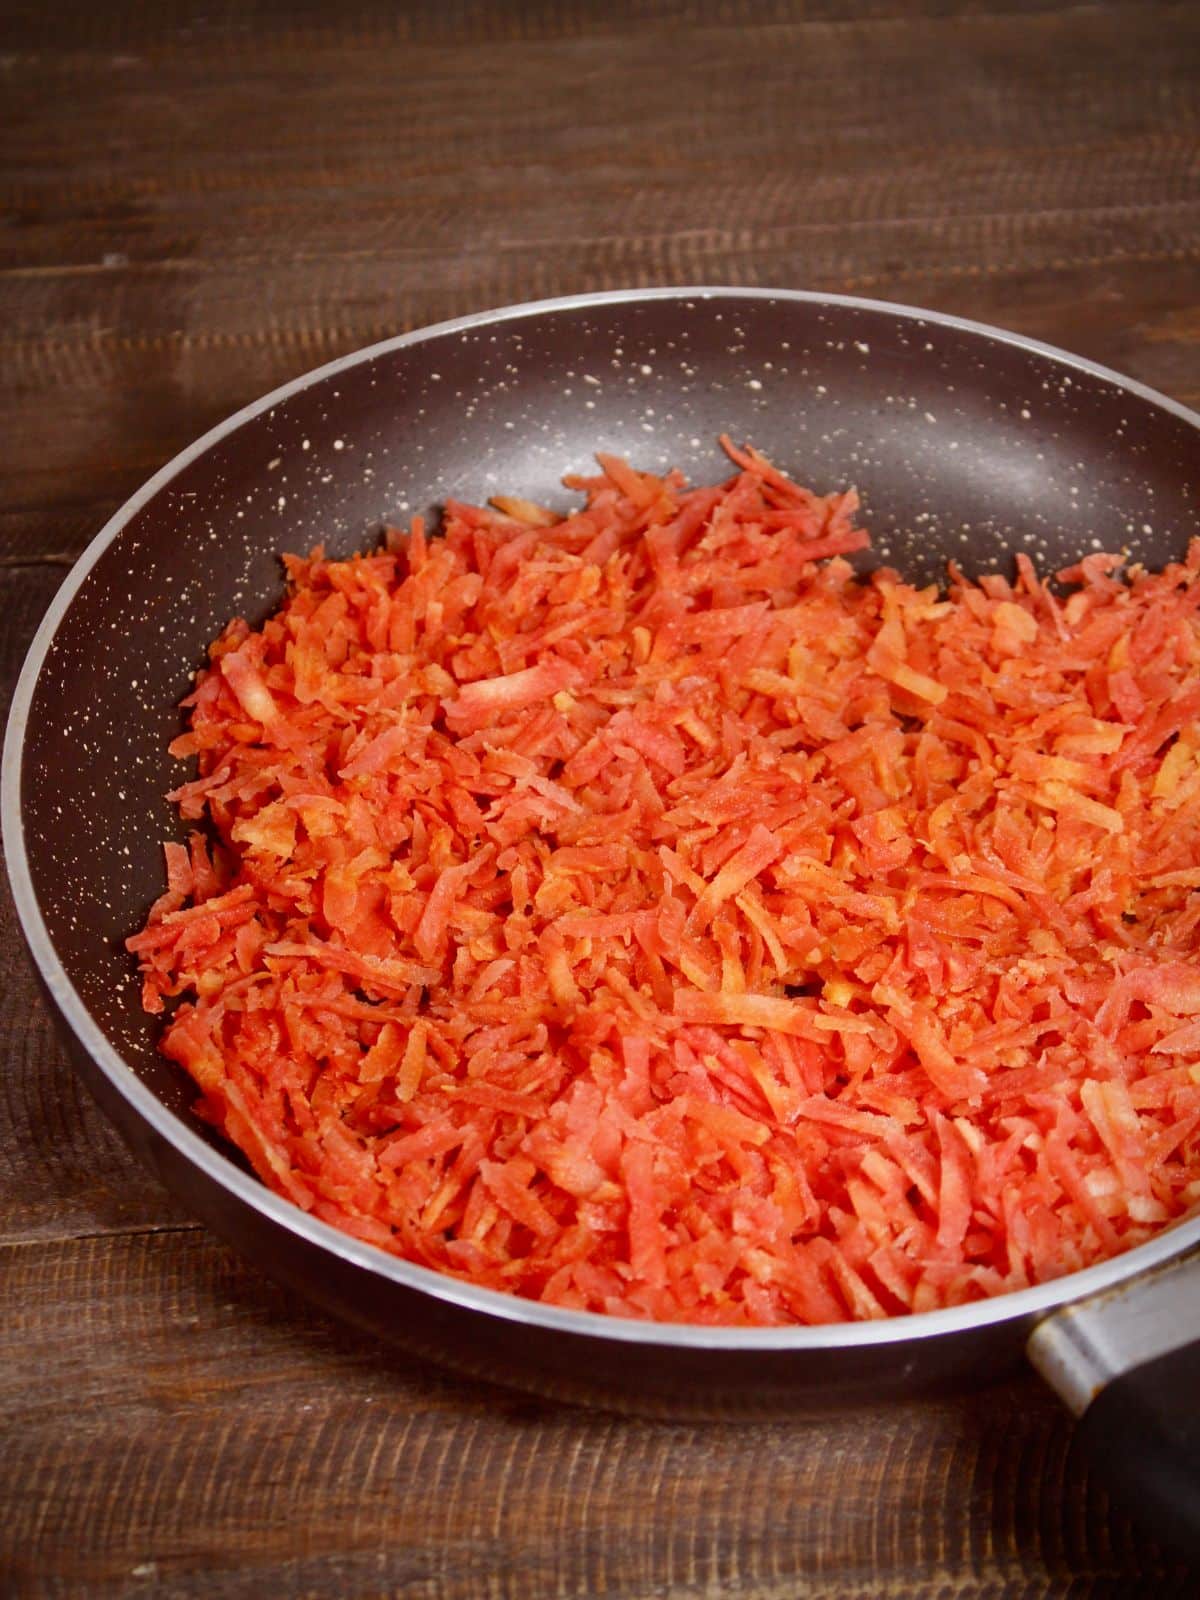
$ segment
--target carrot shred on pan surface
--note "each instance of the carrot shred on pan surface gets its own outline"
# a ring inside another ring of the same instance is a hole
[[[912,588],[886,568],[861,580],[843,557],[866,546],[852,493],[820,497],[792,483],[756,452],[724,442],[736,471],[720,486],[693,488],[606,456],[566,518],[518,498],[446,507],[442,537],[392,530],[384,549],[345,560],[287,557],[288,597],[259,631],[235,620],[212,647],[174,753],[199,762],[172,800],[198,826],[189,846],[166,845],[167,889],[135,938],[147,1010],[165,1013],[162,1047],[199,1085],[201,1109],[281,1195],[360,1238],[440,1271],[536,1299],[639,1318],[722,1324],[816,1323],[935,1309],[1045,1281],[1140,1243],[1200,1202],[1200,543],[1158,576],[1088,555],[1053,592],[1019,556],[1014,580],[950,573],[948,591]]]

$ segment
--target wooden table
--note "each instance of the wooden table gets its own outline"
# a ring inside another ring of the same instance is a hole
[[[1142,0],[1074,6],[1049,0],[810,0],[552,0],[329,7],[276,0],[123,1],[91,7],[5,5],[0,47],[3,123],[0,289],[0,649],[5,701],[33,629],[70,563],[121,500],[176,450],[233,408],[314,364],[400,329],[505,302],[599,287],[684,282],[818,286],[928,304],[1048,338],[1200,404],[1200,8]],[[569,1411],[448,1377],[345,1332],[254,1275],[140,1172],[72,1079],[24,963],[8,894],[0,903],[2,1073],[0,1077],[0,1592],[6,1595],[419,1596],[875,1597],[1196,1594],[1200,1579],[1171,1566],[1068,1456],[1070,1425],[1030,1377],[943,1399],[754,1427],[626,1420]]]

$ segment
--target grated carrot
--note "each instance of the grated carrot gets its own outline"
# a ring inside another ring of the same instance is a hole
[[[129,945],[139,959],[146,1009],[165,1014],[161,1048],[196,1080],[202,1113],[244,1151],[265,1183],[316,1215],[403,1257],[500,1290],[623,1316],[714,1324],[816,1322],[932,1309],[1045,1281],[1137,1244],[1194,1207],[1200,1191],[1200,541],[1159,576],[1089,555],[1052,592],[1022,556],[1013,583],[997,575],[918,590],[886,568],[860,580],[844,557],[867,546],[852,493],[820,496],[793,483],[754,450],[724,443],[736,471],[719,486],[694,488],[602,454],[580,510],[562,517],[518,495],[447,506],[441,535],[390,529],[382,550],[344,560],[287,557],[287,599],[260,630],[232,621],[188,700],[190,728],[171,748],[199,766],[172,798],[204,830],[166,848],[166,889]]]

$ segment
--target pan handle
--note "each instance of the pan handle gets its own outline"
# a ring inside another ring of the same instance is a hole
[[[1026,1350],[1034,1366],[1078,1418],[1076,1441],[1124,1504],[1166,1547],[1200,1561],[1200,1250],[1141,1276],[1114,1290],[1067,1306],[1041,1322],[1030,1336]]]

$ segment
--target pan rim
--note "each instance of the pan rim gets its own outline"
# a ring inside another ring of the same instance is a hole
[[[1200,414],[1136,380],[1050,344],[982,322],[910,305],[855,296],[784,288],[703,285],[602,291],[516,303],[425,326],[370,344],[302,374],[242,407],[196,439],[158,470],[108,519],[71,568],[33,637],[14,691],[4,744],[0,793],[0,825],[10,884],[23,937],[57,1011],[116,1094],[181,1158],[211,1182],[260,1214],[261,1218],[354,1267],[468,1312],[597,1341],[657,1348],[782,1353],[886,1346],[991,1328],[1004,1323],[1028,1324],[1066,1303],[1109,1289],[1200,1245],[1200,1216],[1184,1220],[1122,1255],[1039,1285],[949,1309],[898,1315],[882,1321],[753,1328],[650,1322],[558,1307],[470,1284],[395,1256],[340,1231],[277,1195],[202,1138],[153,1094],[100,1030],[61,964],[38,905],[26,852],[20,801],[23,751],[34,692],[55,634],[89,573],[134,516],[190,464],[216,444],[298,392],[399,349],[477,328],[557,313],[660,300],[782,301],[872,312],[911,323],[948,328],[1028,352],[1121,389],[1200,430]]]

